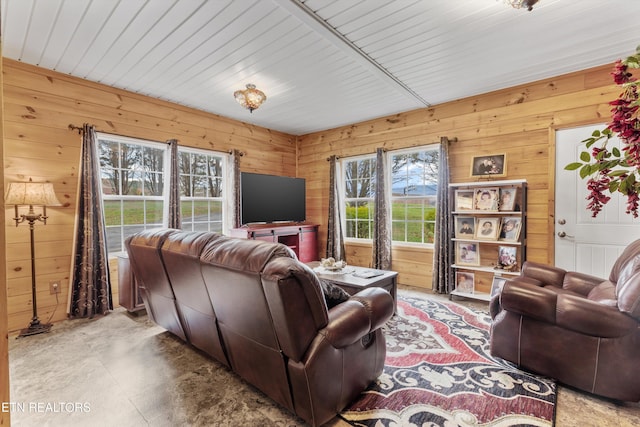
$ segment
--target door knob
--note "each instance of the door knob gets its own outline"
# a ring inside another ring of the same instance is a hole
[[[561,238],[567,237],[572,238],[575,236],[568,235],[563,231],[561,231],[556,234]]]

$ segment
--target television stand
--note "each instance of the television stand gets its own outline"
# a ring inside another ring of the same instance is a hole
[[[233,237],[281,243],[289,247],[293,250],[300,261],[305,263],[318,260],[318,241],[317,237],[318,225],[305,223],[268,223],[264,224],[249,224],[239,228],[230,229],[230,235]]]

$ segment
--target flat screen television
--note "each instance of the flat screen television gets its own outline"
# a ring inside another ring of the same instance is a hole
[[[284,222],[303,222],[306,218],[306,196],[305,179],[298,178],[243,172],[241,172],[241,224]]]

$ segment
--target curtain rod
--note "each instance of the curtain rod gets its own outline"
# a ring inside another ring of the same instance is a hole
[[[79,135],[83,134],[84,128],[81,126],[76,126],[72,124],[69,124],[68,127],[69,130],[77,130]],[[101,131],[97,129],[96,130],[96,131],[101,133],[105,133],[117,136],[125,136],[123,135],[119,135],[107,132]],[[245,155],[246,154],[242,151],[238,151],[238,155],[241,157]],[[234,150],[228,150],[227,153],[229,154],[233,154]],[[157,141],[152,141],[154,142],[163,143],[163,142]],[[164,142],[168,144],[168,140]],[[212,151],[217,151],[215,150],[209,150]]]
[[[440,143],[449,143],[458,142],[458,138],[456,137],[451,138],[445,137],[441,137],[439,144]],[[415,147],[420,145],[416,145],[412,146],[399,148],[400,149],[405,149]],[[358,154],[358,156],[369,154],[375,154],[375,152],[373,153]],[[387,148],[383,148],[383,151],[394,151],[392,150],[388,150]],[[326,160],[329,161],[331,160],[331,157],[327,157]],[[335,155],[336,159],[340,159],[340,156],[336,156]]]

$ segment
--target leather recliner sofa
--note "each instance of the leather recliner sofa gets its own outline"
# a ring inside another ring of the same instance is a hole
[[[492,319],[490,349],[491,354],[517,364],[521,368],[554,378],[567,385],[601,396],[624,401],[640,402],[640,382],[636,377],[640,361],[640,239],[626,247],[615,263],[607,280],[576,272],[572,272],[539,263],[525,262],[520,276],[506,281],[501,292],[491,299],[490,308]]]
[[[299,262],[291,250],[282,244],[232,238],[214,233],[192,232],[164,229],[141,232],[127,239],[126,246],[134,275],[139,285],[148,314],[151,320],[228,367],[278,403],[314,426],[326,423],[339,413],[382,373],[386,353],[385,340],[380,327],[393,315],[393,300],[388,292],[379,288],[365,289],[328,310],[317,275],[308,267]]]

